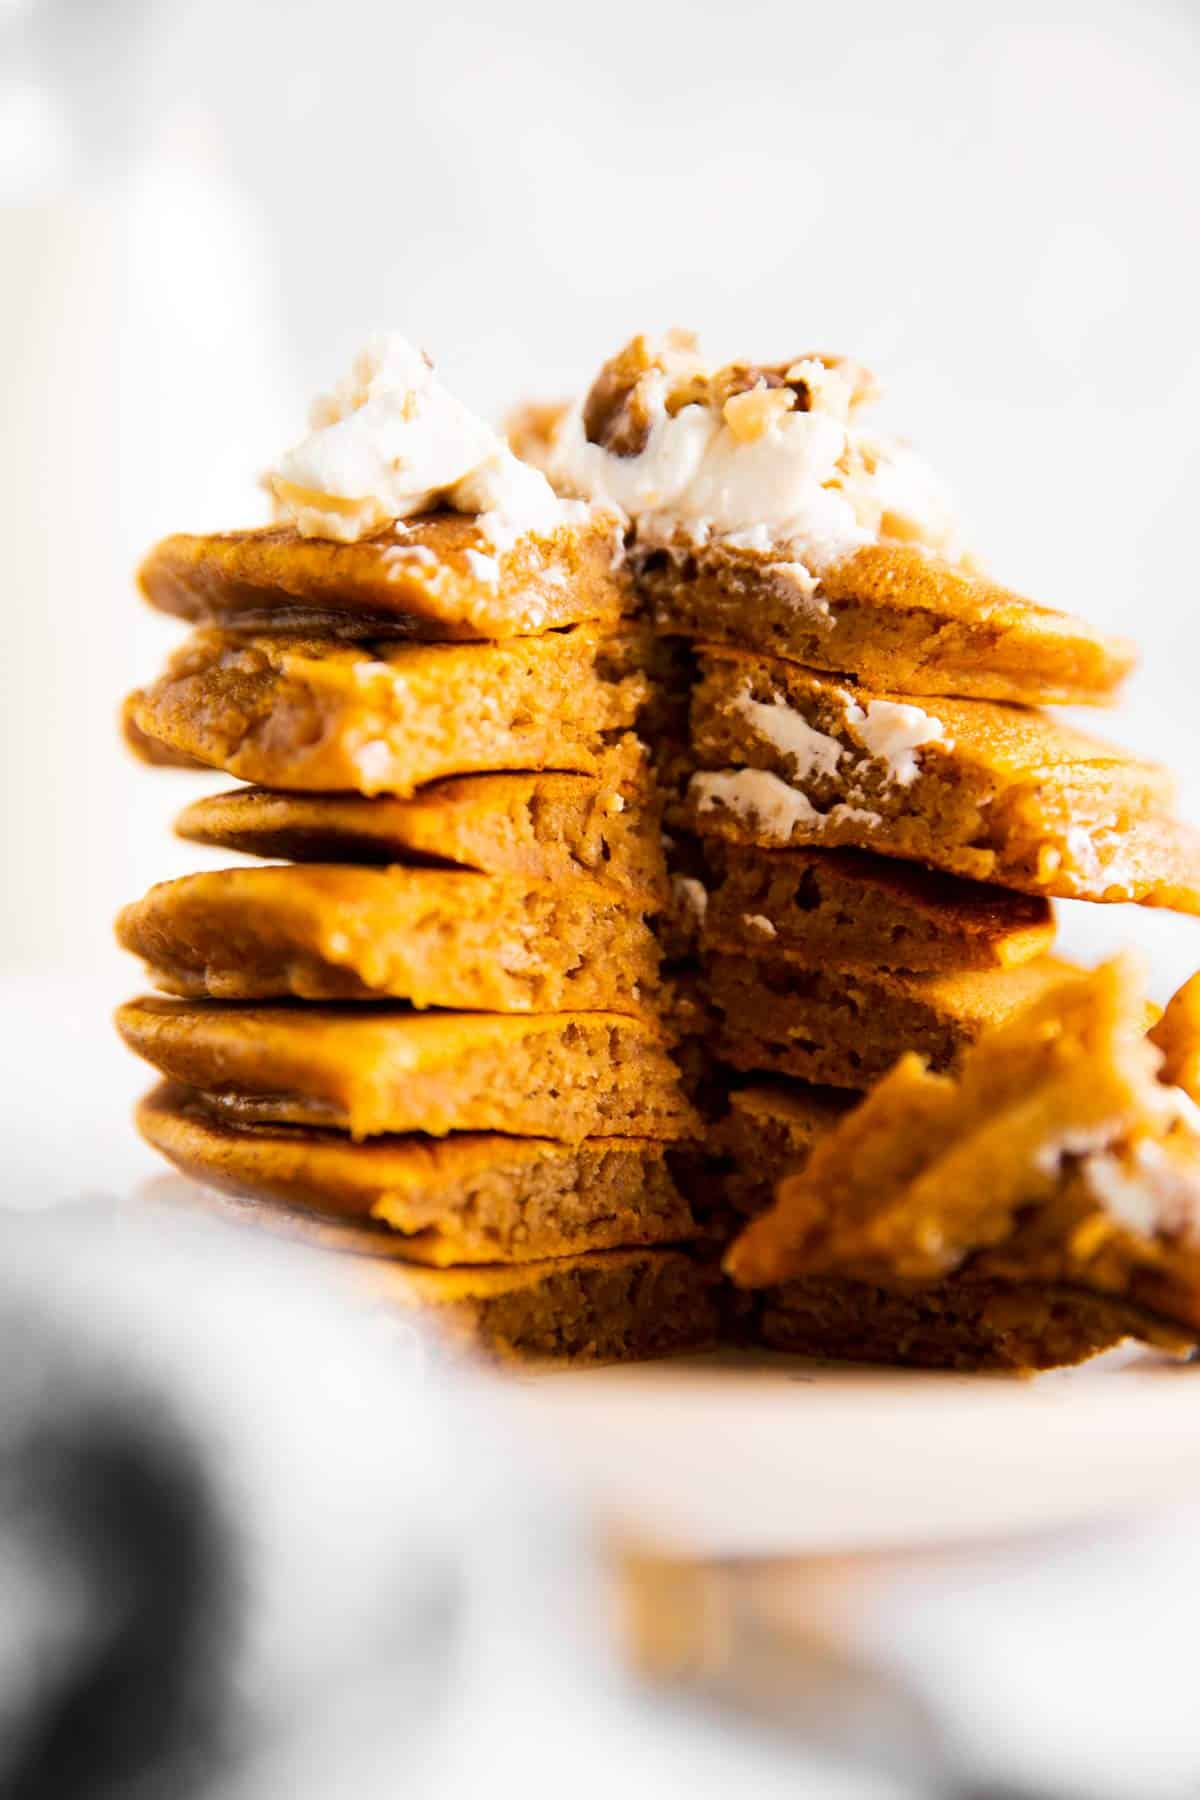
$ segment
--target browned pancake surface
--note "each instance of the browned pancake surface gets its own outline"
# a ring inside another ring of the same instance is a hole
[[[290,524],[205,535],[174,534],[152,549],[139,571],[143,594],[156,608],[198,624],[257,631],[272,630],[364,638],[393,637],[451,641],[488,640],[527,635],[588,621],[614,623],[633,606],[632,583],[613,553],[617,547],[612,520],[599,515],[548,533],[524,533],[511,547],[497,550],[473,517],[452,512],[426,514],[354,543],[302,537]]]

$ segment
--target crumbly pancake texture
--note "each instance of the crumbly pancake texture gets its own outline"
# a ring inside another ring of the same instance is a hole
[[[713,843],[714,877],[703,907],[702,946],[747,954],[792,952],[827,968],[877,967],[917,971],[988,970],[1015,966],[1049,950],[1054,936],[1054,920],[1048,901],[862,852],[815,849],[776,850]]]
[[[706,989],[718,1016],[716,1051],[737,1069],[774,1071],[815,1083],[854,1089],[867,1089],[907,1051],[917,1051],[937,1069],[949,1068],[989,1026],[1016,1016],[1060,983],[1069,965],[1047,955],[1009,969],[955,973],[911,974],[868,969],[840,970],[778,954],[754,957],[715,953],[706,962]]]
[[[1144,1311],[1195,1336],[1200,1333],[1200,1138],[1184,1120],[1168,1086],[1158,1079],[1162,1054],[1144,1037],[1145,1006],[1135,968],[1120,961],[1067,977],[1020,1016],[984,1036],[953,1077],[934,1075],[917,1056],[908,1056],[815,1147],[803,1171],[782,1181],[774,1208],[753,1221],[729,1252],[726,1265],[737,1281],[753,1288],[817,1275],[845,1277],[903,1291],[923,1290],[956,1274],[1020,1287],[1030,1283],[1095,1293]]]
[[[604,757],[598,775],[553,772],[464,776],[434,783],[407,797],[288,793],[255,788],[238,789],[197,800],[179,815],[174,829],[185,839],[250,855],[306,861],[370,864],[456,865],[490,874],[560,882],[587,876],[660,901],[667,887],[658,804],[634,738]]]
[[[683,1241],[695,1236],[695,1221],[666,1168],[664,1143],[647,1139],[594,1137],[576,1145],[540,1139],[465,1132],[438,1140],[415,1134],[355,1144],[339,1133],[308,1127],[238,1126],[214,1114],[193,1093],[164,1083],[141,1102],[136,1118],[143,1137],[187,1176],[243,1201],[258,1224],[311,1236],[339,1248],[433,1265],[518,1262],[617,1247]]]
[[[342,637],[478,641],[527,635],[587,621],[614,622],[633,609],[634,597],[613,518],[599,513],[546,534],[525,532],[511,546],[496,548],[474,517],[448,511],[423,515],[355,543],[301,536],[290,524],[207,535],[175,534],[161,541],[143,562],[139,579],[144,595],[154,607],[197,624],[249,630],[325,634]]]
[[[1005,1282],[962,1275],[907,1293],[862,1282],[815,1277],[764,1291],[746,1335],[768,1347],[795,1354],[859,1362],[934,1368],[991,1369],[1025,1374],[1082,1363],[1132,1337],[1178,1355],[1192,1349],[1191,1333],[1115,1298],[1055,1284]]]
[[[158,885],[121,913],[116,927],[119,943],[146,962],[157,986],[171,993],[228,1000],[291,997],[314,1000],[400,998],[417,1006],[505,1012],[604,1010],[652,1014],[657,990],[658,948],[641,908],[616,889],[584,878],[562,885],[464,871],[295,864],[198,873]]]
[[[649,1248],[603,1251],[510,1267],[422,1270],[381,1263],[371,1272],[370,1289],[379,1303],[404,1308],[425,1319],[451,1346],[495,1361],[557,1365],[607,1363],[646,1359],[710,1347],[716,1342],[720,1326],[717,1272],[710,1263],[679,1250]]]
[[[347,1130],[356,1138],[418,1131],[439,1137],[453,1131],[493,1131],[578,1142],[585,1137],[615,1135],[671,1140],[693,1136],[698,1128],[663,1035],[648,1023],[608,1012],[509,1016],[474,1013],[424,1013],[384,1007],[236,1006],[149,997],[125,1004],[116,1016],[127,1045],[170,1080],[209,1094],[233,1121],[311,1125]]]
[[[919,708],[901,694],[854,688],[786,662],[707,646],[692,704],[692,746],[701,769],[689,787],[690,820],[700,832],[774,848],[810,844],[860,847],[1032,894],[1162,906],[1200,912],[1200,834],[1173,817],[1174,784],[1166,771],[1033,711],[989,702],[944,699]]]
[[[815,572],[778,554],[729,547],[719,542],[700,549],[683,544],[639,558],[640,581],[664,627],[701,639],[725,642],[820,669],[852,675],[868,686],[914,696],[954,695],[1031,704],[1108,704],[1137,660],[1131,642],[1102,633],[1077,618],[1033,603],[959,564],[948,562],[918,546],[898,543],[867,544]]]
[[[811,1086],[802,1083],[778,1080],[762,1082],[731,1092],[727,1114],[707,1133],[706,1146],[717,1156],[723,1197],[733,1212],[748,1218],[766,1209],[773,1201],[775,1187],[784,1176],[801,1170],[819,1138],[833,1128],[853,1103],[853,1096],[841,1090]]]
[[[476,645],[347,645],[325,640],[198,631],[173,655],[162,678],[130,700],[130,714],[137,733],[158,745],[267,788],[405,795],[445,776],[502,770],[558,768],[593,773],[605,748],[633,725],[648,694],[652,645],[636,627],[616,633],[588,625],[535,638]]]

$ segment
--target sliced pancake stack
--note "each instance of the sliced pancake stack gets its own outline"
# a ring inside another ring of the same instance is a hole
[[[604,366],[579,406],[525,414],[517,458],[433,382],[429,366],[398,339],[369,356],[272,478],[289,525],[163,542],[142,569],[146,597],[195,628],[159,680],[126,703],[126,736],[145,761],[220,769],[247,785],[186,809],[181,835],[263,861],[163,884],[125,911],[118,930],[161,992],[122,1009],[125,1040],[165,1078],[140,1109],[141,1130],[181,1170],[262,1220],[363,1255],[377,1289],[497,1354],[578,1359],[655,1355],[727,1337],[853,1357],[1026,1367],[1075,1360],[1131,1332],[1175,1348],[1200,1334],[1200,1143],[1186,1110],[1200,1089],[1200,1006],[1192,992],[1172,1008],[1169,1044],[1147,1045],[1151,1016],[1128,972],[1085,976],[1054,955],[1054,897],[1200,910],[1200,836],[1178,821],[1166,772],[1057,721],[1045,708],[1110,702],[1134,661],[1132,647],[995,585],[961,555],[940,489],[912,453],[857,423],[873,385],[863,369],[831,356],[709,369],[687,339],[637,340]]]
[[[925,558],[920,569],[923,599],[940,576],[943,608],[979,638],[982,619],[1003,609],[1006,639],[992,697],[986,664],[944,650],[921,670],[917,691],[868,687],[862,668],[835,675],[795,661],[810,637],[756,650],[755,583],[770,571],[741,569],[745,607],[723,627],[738,643],[701,641],[691,714],[695,762],[682,811],[707,863],[697,940],[717,1056],[744,1079],[714,1137],[727,1162],[724,1196],[733,1215],[758,1212],[831,1136],[853,1144],[864,1127],[854,1103],[905,1058],[937,1079],[957,1070],[979,1041],[1029,1030],[1061,1009],[1077,972],[1053,953],[1053,896],[1200,909],[1200,839],[1170,814],[1171,785],[1164,772],[1055,722],[1034,700],[1106,700],[1128,657],[1064,616],[1057,619]],[[1123,1294],[1096,1293],[1082,1277],[1018,1281],[1015,1258],[933,1282],[882,1279],[886,1256],[866,1272],[849,1258],[807,1261],[770,1253],[736,1247],[728,1263],[738,1281],[767,1292],[751,1313],[754,1336],[775,1346],[863,1357],[1026,1366],[1075,1360],[1133,1332],[1178,1346],[1200,1326],[1200,1308],[1140,1316]],[[914,602],[906,554],[898,555],[880,610],[902,616]],[[1021,666],[1029,666],[1028,706],[1017,704]],[[679,576],[680,616],[698,609]],[[1078,672],[1090,662],[1096,685],[1089,691]],[[800,1265],[806,1279],[780,1285]]]
[[[375,1286],[496,1352],[578,1358],[646,1355],[710,1340],[715,1330],[714,1273],[684,1249],[695,1223],[667,1168],[666,1149],[695,1130],[665,1031],[654,921],[665,894],[659,803],[636,725],[655,714],[654,640],[632,619],[632,586],[613,558],[612,519],[589,516],[496,553],[475,519],[443,511],[355,544],[303,539],[292,528],[166,540],[141,571],[146,597],[198,627],[157,682],[126,703],[130,742],[148,759],[216,767],[251,784],[191,805],[178,821],[182,837],[273,861],[192,875],[156,887],[120,917],[119,940],[145,962],[161,995],[128,1004],[119,1017],[125,1040],[166,1078],[139,1110],[142,1133],[183,1171],[272,1224],[378,1259]]]
[[[1135,661],[1133,646],[995,585],[958,554],[909,454],[857,427],[857,405],[871,390],[863,371],[829,358],[703,369],[686,339],[656,350],[637,339],[604,368],[580,408],[551,422],[531,446],[565,491],[618,498],[632,511],[631,563],[656,625],[693,646],[689,768],[669,817],[680,909],[691,917],[713,1104],[704,1210],[727,1237],[772,1204],[779,1184],[827,1141],[855,1144],[859,1099],[908,1055],[936,1083],[995,1033],[1046,1030],[1078,974],[1054,953],[1053,897],[1200,910],[1200,836],[1173,816],[1173,783],[1165,771],[1056,721],[1046,706],[1108,704]],[[1072,1359],[1129,1331],[1129,1309],[1078,1284],[1013,1285],[1010,1270],[964,1289],[941,1267],[936,1300],[882,1279],[882,1254],[864,1277],[850,1257],[809,1260],[767,1226],[726,1264],[756,1298],[733,1316],[760,1341],[802,1350],[933,1361],[1037,1363]],[[1194,1306],[1161,1327],[1177,1340],[1200,1325]],[[813,491],[809,475],[830,444],[824,487]],[[832,527],[834,501],[854,504]],[[837,1183],[822,1190],[836,1216]]]

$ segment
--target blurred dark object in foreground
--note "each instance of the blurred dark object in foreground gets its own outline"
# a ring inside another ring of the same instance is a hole
[[[121,1371],[115,1393],[45,1319],[7,1294],[0,1303],[0,1337],[15,1352],[0,1370],[0,1552],[8,1601],[0,1615],[4,1680],[0,1791],[10,1800],[138,1792],[143,1784],[184,1797],[219,1760],[231,1708],[229,1647],[235,1642],[245,1594],[236,1535],[223,1515],[202,1451],[139,1373]]]
[[[313,1281],[304,1260],[156,1219],[117,1215],[101,1203],[0,1221],[0,1792],[5,1800],[75,1800],[75,1796],[193,1795],[303,1716],[316,1695],[332,1696],[362,1671],[396,1670],[393,1705],[423,1711],[438,1678],[455,1608],[434,1423],[418,1346],[378,1332]],[[377,1431],[386,1407],[393,1431]]]

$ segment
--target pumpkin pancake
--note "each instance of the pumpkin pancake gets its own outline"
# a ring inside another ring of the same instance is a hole
[[[738,1282],[754,1287],[816,1276],[843,1276],[902,1292],[921,1291],[957,1274],[991,1283],[1077,1290],[1138,1309],[1194,1338],[1200,1333],[1200,1135],[1187,1123],[1187,1108],[1158,1077],[1162,1055],[1143,1035],[1147,1011],[1135,965],[1119,960],[1093,972],[1068,974],[1023,1013],[984,1035],[953,1076],[934,1075],[918,1056],[906,1056],[861,1103],[817,1143],[802,1171],[782,1181],[775,1206],[750,1224],[728,1254],[727,1266]]]
[[[483,875],[472,871],[295,864],[197,873],[157,885],[119,915],[116,937],[123,947],[144,959],[157,986],[169,992],[227,1000],[290,997],[317,1000],[400,998],[417,1005],[508,1012],[609,1010],[634,1013],[654,1008],[659,950],[641,909],[612,887],[581,878],[565,885]]]
[[[853,1103],[854,1096],[846,1091],[777,1079],[741,1088],[730,1093],[728,1112],[706,1135],[706,1147],[721,1159],[721,1187],[726,1204],[743,1218],[761,1212],[773,1202],[775,1185],[786,1175],[802,1168],[818,1139],[833,1127]]]
[[[498,1361],[549,1364],[594,1364],[646,1359],[713,1347],[720,1329],[719,1278],[713,1264],[678,1249],[645,1248],[602,1251],[513,1266],[436,1269],[409,1268],[394,1262],[364,1265],[369,1290],[381,1304],[398,1306],[424,1319],[452,1346]]]
[[[1110,704],[1138,659],[1131,641],[1101,632],[1080,619],[1031,602],[966,567],[909,544],[867,544],[812,571],[786,554],[681,542],[669,548],[633,552],[639,583],[663,628],[709,642],[722,642],[854,678],[867,686],[910,696],[956,696],[1027,704]]]
[[[707,646],[692,704],[692,746],[702,770],[689,783],[689,815],[697,831],[770,848],[812,844],[859,847],[1031,894],[1152,905],[1200,913],[1200,833],[1173,817],[1174,783],[1165,770],[1030,710],[979,701],[941,700],[928,712],[897,695],[852,688],[787,662]]]
[[[562,882],[589,876],[646,896],[662,897],[666,885],[658,811],[641,749],[632,737],[606,756],[597,775],[553,772],[468,776],[437,781],[406,798],[295,794],[248,787],[197,800],[179,815],[174,829],[185,839],[247,854],[298,861],[454,865],[492,874]]]
[[[415,1134],[355,1144],[339,1133],[307,1127],[234,1125],[213,1114],[194,1093],[164,1083],[141,1102],[136,1118],[143,1137],[187,1175],[239,1199],[258,1224],[311,1237],[331,1247],[443,1266],[464,1263],[521,1262],[600,1249],[685,1240],[695,1235],[695,1223],[667,1170],[663,1142],[637,1138],[591,1138],[575,1146],[544,1139],[465,1133],[437,1139]]]
[[[207,766],[193,757],[143,733],[135,722],[135,715],[141,694],[134,692],[127,696],[122,704],[119,719],[120,733],[126,748],[142,763],[156,767],[180,768],[196,771],[206,770]]]
[[[197,631],[173,656],[162,678],[130,700],[132,724],[145,739],[251,782],[288,789],[409,795],[419,786],[446,776],[503,770],[555,768],[593,773],[612,738],[631,727],[649,693],[650,640],[639,628],[613,633],[588,625],[539,637],[476,645],[346,645],[324,640]]]
[[[1024,1374],[1081,1363],[1132,1338],[1180,1356],[1193,1349],[1195,1333],[1116,1297],[1076,1289],[1062,1283],[1001,1281],[966,1272],[908,1293],[859,1281],[813,1277],[764,1290],[741,1333],[747,1340],[788,1353],[877,1364],[969,1370],[992,1369]]]
[[[237,1006],[150,997],[128,1003],[117,1014],[118,1027],[128,1046],[172,1081],[205,1092],[233,1121],[311,1125],[349,1130],[355,1138],[419,1131],[439,1137],[453,1131],[495,1131],[576,1143],[588,1136],[630,1136],[669,1140],[693,1136],[698,1124],[680,1089],[679,1077],[663,1036],[649,1023],[610,1012],[512,1016],[472,1013],[417,1013],[386,1007]]]
[[[783,955],[749,957],[714,953],[706,961],[705,987],[719,1017],[715,1046],[718,1054],[738,1069],[774,1071],[832,1087],[866,1089],[908,1051],[917,1050],[937,1069],[949,1068],[988,1026],[1016,1016],[1061,982],[1070,965],[1047,955],[1009,969],[919,974],[861,968],[842,971]]]
[[[1054,936],[1054,918],[1046,899],[1024,895],[863,852],[814,849],[773,850],[713,843],[709,853],[716,877],[704,903],[701,942],[704,947],[746,953],[793,953],[828,968],[877,967],[915,971],[987,970],[1015,966],[1049,950]]]
[[[580,510],[581,517],[548,532],[525,531],[510,545],[494,545],[475,517],[451,511],[426,513],[354,543],[302,536],[292,524],[206,535],[175,534],[162,540],[144,560],[139,577],[144,596],[158,609],[197,624],[260,632],[274,631],[372,639],[394,637],[448,642],[506,639],[590,621],[612,624],[634,608],[633,584],[619,562],[620,540],[611,514]]]

